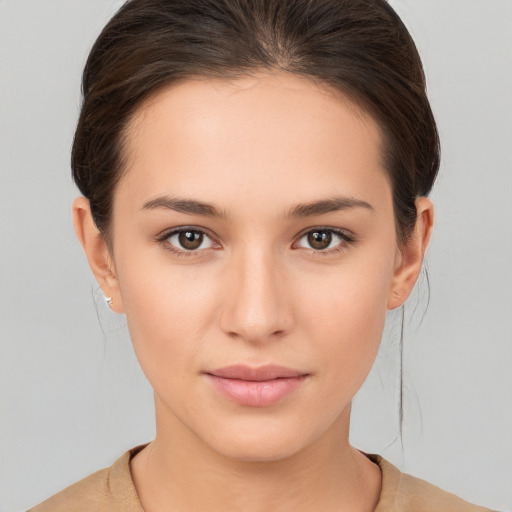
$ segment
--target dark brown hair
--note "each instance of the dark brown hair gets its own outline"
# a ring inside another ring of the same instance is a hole
[[[404,241],[411,232],[416,218],[415,198],[431,191],[439,166],[439,143],[437,129],[427,97],[423,69],[415,44],[401,20],[385,0],[130,0],[124,5],[103,29],[90,52],[83,74],[83,102],[72,150],[73,177],[81,192],[89,199],[95,223],[108,239],[114,189],[123,171],[123,138],[128,124],[141,103],[162,88],[178,81],[198,76],[234,78],[245,76],[263,69],[287,71],[327,85],[345,94],[377,120],[384,135],[383,158],[392,186],[398,240]]]

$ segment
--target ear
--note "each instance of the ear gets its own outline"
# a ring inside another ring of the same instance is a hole
[[[85,253],[92,271],[96,279],[102,290],[104,297],[112,297],[111,309],[118,313],[123,313],[123,306],[113,259],[108,246],[103,236],[96,226],[92,217],[89,200],[84,197],[77,197],[73,203],[72,209],[74,229],[77,237]]]
[[[430,240],[434,221],[434,208],[430,199],[426,197],[418,197],[415,202],[417,214],[415,226],[413,232],[403,246],[397,249],[396,262],[388,298],[387,308],[391,310],[401,306],[406,300],[410,294],[418,278],[422,265],[426,249]]]

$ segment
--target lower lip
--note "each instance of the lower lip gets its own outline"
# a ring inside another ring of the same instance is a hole
[[[238,404],[243,405],[257,407],[263,407],[272,405],[276,403],[292,393],[304,382],[306,375],[294,377],[280,378],[262,381],[251,381],[219,377],[211,374],[207,374],[214,387],[223,394]]]

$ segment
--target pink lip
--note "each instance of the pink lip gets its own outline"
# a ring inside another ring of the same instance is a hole
[[[268,365],[256,368],[243,365],[235,365],[205,373],[215,388],[230,399],[242,405],[261,407],[273,405],[296,390],[305,380],[308,374],[295,370],[275,365]]]

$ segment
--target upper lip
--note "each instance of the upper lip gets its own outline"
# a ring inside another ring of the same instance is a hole
[[[223,378],[252,381],[263,381],[281,378],[290,378],[304,376],[308,373],[277,365],[266,365],[258,367],[253,367],[245,365],[233,365],[207,372],[208,374]]]

